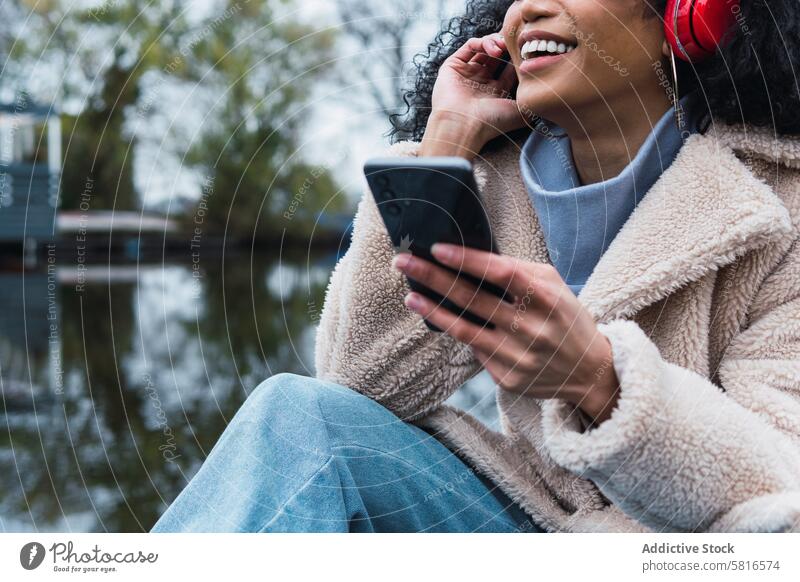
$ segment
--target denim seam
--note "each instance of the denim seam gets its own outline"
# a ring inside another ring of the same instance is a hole
[[[323,406],[317,401],[317,407],[320,413],[320,417],[324,420],[323,425],[325,428],[331,452],[335,451],[346,446],[368,450],[388,456],[412,468],[418,473],[423,473],[422,469],[402,458],[392,453],[371,447],[360,444],[353,444],[349,443],[343,444],[341,443],[334,445],[335,440],[332,436],[330,430],[329,422]],[[447,481],[435,476],[434,477],[444,483]]]
[[[409,461],[390,452],[360,444],[346,444],[332,447],[332,450],[334,450],[346,447],[358,448],[375,452],[388,456],[414,469],[419,473],[423,473],[427,474],[428,469],[423,469],[410,462]],[[471,469],[473,475],[478,476],[478,471],[473,467],[472,467],[457,455],[451,452],[458,459],[469,469]],[[431,475],[436,479],[444,483],[448,482],[447,480],[435,474]],[[499,487],[495,483],[495,487]]]
[[[423,469],[415,465],[407,460],[392,453],[375,448],[359,444],[347,444],[345,445],[338,445],[331,448],[334,450],[346,447],[358,448],[371,451],[385,455],[414,469],[418,473],[429,475],[442,484],[446,484],[450,481],[433,473],[428,473],[428,469]],[[456,490],[447,492],[455,493],[464,500],[469,500],[470,498]],[[472,474],[477,476],[475,469],[466,464],[464,465],[472,470]]]
[[[258,530],[260,533],[265,531],[269,527],[279,518],[285,514],[286,507],[299,496],[302,492],[306,490],[318,475],[323,471],[336,459],[336,455],[332,454],[308,478],[288,499],[281,504],[269,521]],[[332,452],[346,447],[367,450],[386,455],[394,460],[398,461],[422,473],[422,469],[404,459],[393,454],[379,449],[358,444],[346,444],[331,447]],[[502,516],[504,520],[509,527],[516,528],[517,524],[507,520],[507,516]],[[444,483],[448,481],[434,474],[432,477],[437,481]],[[470,499],[457,491],[448,491],[454,493],[463,499]]]
[[[312,473],[303,485],[278,507],[274,516],[263,526],[259,530],[259,532],[264,532],[264,530],[274,523],[279,517],[283,515],[286,507],[303,492],[318,475],[334,460],[334,456],[332,454],[317,470]]]
[[[418,473],[423,473],[422,469],[402,458],[392,453],[371,447],[358,444],[332,444],[336,441],[331,434],[328,415],[327,415],[323,405],[317,399],[316,406],[319,413],[319,417],[326,432],[327,439],[331,453],[346,446],[368,450],[387,456],[412,468]],[[337,457],[332,454],[308,479],[293,495],[282,504],[276,513],[260,531],[268,527],[279,517],[284,514],[285,507],[308,487],[315,477]],[[441,484],[447,484],[447,480],[432,473],[432,477]],[[468,497],[456,491],[458,497],[465,500],[470,500]],[[475,469],[464,463],[465,466],[472,470],[474,475]],[[511,527],[516,527],[516,524],[510,523]],[[449,454],[454,454],[451,450]]]
[[[344,445],[338,445],[331,448],[335,450],[346,447],[356,448],[373,451],[382,454],[386,455],[414,469],[418,472],[423,472],[423,470],[408,461],[389,452],[359,444],[348,444]],[[512,528],[517,529],[519,525],[512,521],[505,515],[495,515],[492,519],[499,517],[508,525]],[[464,500],[469,501],[471,498],[454,489],[447,491],[452,494],[454,493]],[[432,473],[434,479],[444,484],[449,481]],[[492,495],[488,491],[486,495]],[[470,468],[465,462],[465,466]],[[473,474],[476,474],[473,468]],[[465,508],[460,511],[465,511]]]

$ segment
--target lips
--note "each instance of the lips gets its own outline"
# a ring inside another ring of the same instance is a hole
[[[553,63],[557,62],[578,47],[577,40],[551,32],[537,29],[525,30],[519,35],[518,40],[521,62],[519,68],[520,72],[534,72]]]

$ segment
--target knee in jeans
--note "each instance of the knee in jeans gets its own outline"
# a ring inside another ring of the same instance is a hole
[[[273,408],[280,407],[280,414],[305,413],[322,408],[338,408],[327,405],[343,402],[347,398],[347,407],[369,406],[373,404],[368,398],[342,386],[314,378],[294,374],[282,373],[273,376],[263,381],[248,397],[245,405],[253,414],[263,418],[267,411]]]
[[[288,396],[292,396],[304,394],[310,396],[313,394],[313,390],[307,388],[316,384],[320,380],[291,373],[278,373],[261,382],[249,396],[247,402],[253,404],[260,404],[271,403],[274,401],[285,401]]]
[[[296,374],[280,373],[268,378],[256,387],[247,399],[247,404],[259,408],[266,406],[279,405],[284,406],[289,402],[298,404],[316,402],[322,394],[326,394],[333,385],[318,379]]]

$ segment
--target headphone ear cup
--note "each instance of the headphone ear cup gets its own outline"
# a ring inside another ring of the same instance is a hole
[[[718,49],[729,40],[728,34],[735,22],[736,16],[740,11],[740,0],[668,0],[664,17],[664,33],[675,55],[687,62],[697,62],[714,55]]]

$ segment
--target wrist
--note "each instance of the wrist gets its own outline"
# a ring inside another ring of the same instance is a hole
[[[454,156],[463,157],[471,161],[475,158],[488,140],[485,134],[485,125],[477,120],[456,112],[435,110],[431,112],[418,153],[419,157],[430,156]]]
[[[605,375],[603,380],[590,386],[585,396],[577,406],[594,420],[593,425],[595,426],[610,418],[612,412],[615,408],[619,398],[620,386],[615,372],[613,370]]]
[[[604,340],[603,344],[603,355],[598,361],[599,365],[595,366],[592,380],[584,383],[584,388],[579,398],[572,403],[593,419],[593,427],[609,419],[617,403],[620,392],[620,382],[613,365],[613,355],[610,342],[602,335]]]

